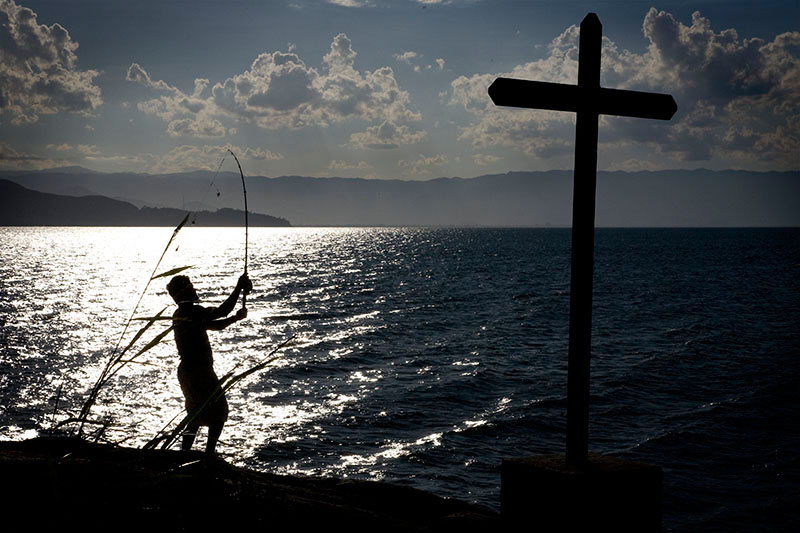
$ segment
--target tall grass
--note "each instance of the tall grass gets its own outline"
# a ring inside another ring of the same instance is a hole
[[[187,266],[156,274],[166,253],[180,231],[188,221],[191,213],[187,213],[173,231],[150,276],[147,281],[131,314],[127,321],[110,357],[85,401],[77,418],[73,420],[78,423],[77,433],[79,437],[83,435],[84,428],[88,421],[89,414],[102,389],[119,371],[155,346],[172,330],[172,326],[158,334],[134,355],[125,359],[125,356],[139,340],[155,323],[164,318],[163,314],[167,307],[159,311],[156,316],[150,317],[145,323],[134,335],[128,344],[120,351],[120,346],[132,323],[142,301],[152,281],[191,268]]]

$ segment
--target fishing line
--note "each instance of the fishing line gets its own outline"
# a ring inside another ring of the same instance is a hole
[[[220,198],[221,194],[219,189],[215,183],[227,156],[228,155],[224,155],[221,159],[219,164],[208,185],[204,193],[199,202],[200,207],[201,206],[205,205],[208,196],[213,186],[216,190],[216,196]],[[191,211],[192,220],[190,224],[195,225],[197,215],[197,211]]]
[[[239,171],[242,184],[244,207],[245,243],[244,258],[244,275],[248,275],[249,247],[249,213],[247,197],[246,183],[242,168],[237,156],[230,148],[225,149],[235,160]],[[212,188],[216,188],[216,196],[220,197],[221,193],[219,189],[216,185],[216,181],[221,171],[223,165],[227,157],[226,153],[221,159],[217,168],[204,193],[199,202],[200,206],[205,205],[206,200]],[[187,211],[187,216],[191,216],[191,224],[195,225],[198,211]],[[249,291],[244,291],[242,299],[242,307],[246,308],[246,301]],[[173,251],[178,252],[180,245],[179,243]]]

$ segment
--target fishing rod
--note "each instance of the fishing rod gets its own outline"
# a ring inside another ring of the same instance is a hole
[[[244,275],[247,275],[248,271],[248,255],[249,229],[248,212],[247,195],[245,179],[239,160],[233,151],[229,147],[227,150],[234,158],[239,169],[242,185],[244,201],[245,223],[245,243],[244,266]],[[249,290],[245,290],[242,299],[242,308],[246,308],[246,300]]]

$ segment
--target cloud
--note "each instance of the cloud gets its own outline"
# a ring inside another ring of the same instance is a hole
[[[415,72],[421,72],[422,68],[420,64],[416,64],[416,62],[422,59],[422,55],[412,51],[405,51],[397,54],[393,54],[393,57],[399,62],[404,63],[412,67]],[[442,58],[435,59],[435,68],[433,64],[426,65],[424,70],[431,70],[435,69],[441,72],[444,68],[445,62]]]
[[[67,143],[60,144],[49,144],[45,146],[46,149],[61,152],[68,152],[80,154],[80,156],[94,156],[99,155],[99,148],[95,145],[82,144],[76,145],[71,145]]]
[[[54,159],[40,156],[24,152],[17,149],[8,143],[0,141],[0,168],[18,170],[16,169],[36,170],[69,165],[75,163],[65,158]]]
[[[258,149],[246,148],[243,150],[239,149],[243,153],[243,157],[255,160],[264,161],[271,161],[280,160],[284,158],[282,154],[271,151],[267,149]]]
[[[415,72],[420,72],[421,69],[419,65],[415,65],[412,61],[420,57],[416,52],[410,51],[405,51],[398,54],[394,54],[393,57],[398,61],[406,64],[413,67]]]
[[[201,169],[216,170],[223,157],[227,156],[229,149],[234,151],[245,167],[248,161],[274,161],[284,159],[283,155],[265,148],[240,147],[227,143],[223,145],[203,145],[199,146],[185,145],[176,146],[163,155],[149,153],[127,154],[102,153],[97,146],[84,144],[72,145],[67,143],[46,145],[45,148],[58,153],[57,158],[44,157],[19,151],[9,144],[0,141],[0,168],[19,169],[44,169],[62,166],[90,163],[102,165],[124,163],[126,167],[133,165],[147,172],[160,173],[167,173]]]
[[[491,164],[495,163],[503,159],[502,157],[492,155],[484,154],[473,154],[473,160],[477,166],[487,166]]]
[[[3,142],[0,142],[0,161],[6,162],[19,161],[39,161],[43,158],[19,151],[7,143]]]
[[[172,137],[186,136],[206,138],[218,138],[226,135],[226,129],[220,121],[212,117],[213,109],[202,96],[209,83],[207,79],[200,78],[195,80],[194,87],[192,94],[187,94],[161,80],[153,80],[147,72],[137,63],[132,63],[127,72],[126,79],[131,82],[140,84],[150,89],[168,93],[157,98],[144,101],[137,104],[137,108],[144,113],[156,116],[167,122],[167,133]]]
[[[85,155],[99,155],[99,148],[95,145],[91,145],[81,144],[76,146],[76,150],[81,153]]]
[[[421,120],[421,115],[411,109],[409,93],[400,88],[390,67],[382,67],[372,71],[358,71],[355,67],[356,53],[348,36],[340,32],[332,41],[319,69],[309,66],[294,52],[265,52],[258,55],[247,71],[211,85],[207,79],[196,80],[194,93],[187,94],[161,80],[153,80],[141,66],[135,63],[129,67],[127,79],[151,89],[167,93],[138,104],[139,110],[167,121],[170,135],[188,135],[218,138],[226,134],[222,119],[251,123],[265,129],[298,129],[310,126],[325,127],[330,124],[352,119],[404,123]]]
[[[423,130],[414,132],[410,131],[408,126],[402,125],[397,125],[389,121],[384,121],[379,125],[368,127],[366,131],[352,134],[350,138],[350,143],[357,147],[375,149],[395,149],[402,145],[414,144],[422,140],[428,133]]]
[[[62,151],[60,152],[67,151],[71,151],[73,150],[73,146],[66,143],[63,143],[59,145],[51,144],[46,145],[46,148],[51,150]]]
[[[372,168],[371,166],[364,161],[360,161],[359,163],[354,163],[346,161],[340,160],[332,160],[329,165],[327,169],[336,170],[347,170],[351,169],[366,170]]]
[[[371,2],[360,0],[326,0],[328,3],[344,7],[362,7],[371,5]]]
[[[148,171],[166,173],[201,169],[208,170],[214,170],[218,167],[220,162],[228,153],[229,149],[235,152],[245,167],[247,159],[258,160],[278,160],[284,158],[281,154],[258,148],[242,148],[228,144],[223,145],[183,145],[172,148],[169,152],[161,156],[154,156]]]
[[[438,155],[428,156],[428,157],[421,155],[414,161],[410,161],[402,160],[398,161],[398,166],[413,175],[426,174],[431,174],[435,167],[440,167],[448,162],[447,156],[442,154],[436,154]]]
[[[148,153],[143,154],[121,154],[107,155],[101,154],[86,156],[85,161],[90,162],[93,166],[96,165],[104,166],[109,164],[113,165],[117,165],[121,164],[128,168],[132,166],[140,168],[145,168],[153,164],[157,157]]]
[[[176,119],[169,122],[167,129],[168,134],[172,136],[187,136],[213,138],[221,137],[225,136],[226,131],[223,125],[217,120],[205,117],[204,119],[192,118]]]
[[[126,80],[132,82],[138,83],[150,88],[170,92],[180,92],[163,81],[153,81],[148,73],[137,63],[133,63],[129,68],[126,75]]]
[[[800,31],[779,34],[770,42],[759,39],[741,39],[733,28],[715,33],[708,19],[695,11],[690,26],[678,21],[671,14],[652,8],[643,19],[643,33],[648,42],[647,50],[641,54],[619,49],[609,38],[603,38],[601,82],[602,86],[671,93],[678,103],[679,111],[671,122],[601,117],[601,141],[608,146],[639,144],[681,161],[705,161],[715,157],[734,158],[753,164],[769,160],[785,168],[797,168],[800,164],[797,148],[800,137],[800,66]],[[508,72],[459,77],[451,83],[450,104],[461,106],[474,116],[472,123],[461,131],[460,138],[470,142],[475,147],[508,146],[545,159],[568,152],[574,136],[573,114],[498,108],[486,97],[486,89],[497,76],[574,84],[577,80],[578,26],[571,26],[550,43],[547,55],[540,60],[520,65]]]
[[[19,6],[12,0],[0,0],[0,85],[0,112],[9,112],[12,124],[36,122],[40,115],[57,113],[63,111],[90,114],[102,104],[100,89],[93,82],[98,73],[94,70],[81,70],[77,68],[77,42],[72,41],[68,31],[57,23],[50,26],[37,24],[37,14],[28,8]]]
[[[135,165],[140,167],[150,165],[156,158],[151,154],[124,155],[118,154],[105,154],[100,151],[99,147],[95,145],[83,144],[73,145],[66,143],[60,144],[49,144],[44,147],[48,150],[59,152],[62,158],[57,160],[47,159],[41,159],[46,162],[36,168],[47,168],[58,166],[81,164],[85,165],[87,162],[104,164],[109,163],[125,163],[129,165]]]

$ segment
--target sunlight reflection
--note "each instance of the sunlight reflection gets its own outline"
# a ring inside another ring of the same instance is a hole
[[[298,444],[322,438],[333,424],[348,424],[371,396],[406,362],[421,380],[435,373],[434,366],[415,367],[415,358],[399,354],[397,360],[375,361],[363,357],[371,335],[386,328],[399,309],[387,309],[387,295],[376,291],[377,270],[398,268],[392,247],[377,251],[384,257],[368,269],[360,260],[364,236],[382,232],[397,237],[396,247],[413,238],[415,231],[402,229],[360,230],[337,228],[250,228],[249,274],[255,287],[248,299],[249,319],[209,335],[218,376],[232,370],[241,371],[263,359],[278,343],[295,333],[296,339],[279,354],[279,358],[229,391],[230,415],[217,450],[236,464],[250,460],[263,445]],[[28,360],[32,369],[47,364],[49,370],[16,385],[13,408],[30,410],[30,426],[16,425],[2,431],[5,438],[25,438],[32,431],[50,427],[56,388],[63,386],[57,418],[73,417],[118,342],[124,347],[144,323],[133,321],[123,340],[119,338],[173,228],[60,228],[31,230],[9,234],[9,240],[0,245],[2,274],[7,274],[2,289],[8,287],[0,306],[14,309],[5,323],[13,329],[5,348],[19,360]],[[145,443],[182,411],[183,399],[175,374],[178,362],[172,334],[123,369],[105,388],[91,414],[92,421],[105,424],[105,438],[135,446]],[[194,282],[204,306],[219,305],[232,290],[243,267],[243,234],[239,228],[185,228],[171,245],[156,273],[191,265],[185,272]],[[433,431],[406,441],[376,442],[372,450],[329,458],[343,474],[351,465],[366,475],[381,476],[384,462],[442,445],[444,435],[459,428]],[[170,316],[174,308],[165,288],[167,277],[153,280],[135,316],[151,316],[166,307],[165,316]],[[166,321],[155,324],[140,342],[146,342],[170,324]],[[465,370],[477,369],[479,363],[466,358],[452,364]],[[319,468],[295,462],[277,469],[300,471]],[[425,304],[408,304],[402,312],[425,310]],[[389,408],[373,413],[379,420],[392,417]],[[481,424],[483,420],[470,420],[462,428]],[[381,289],[393,294],[396,286]]]

